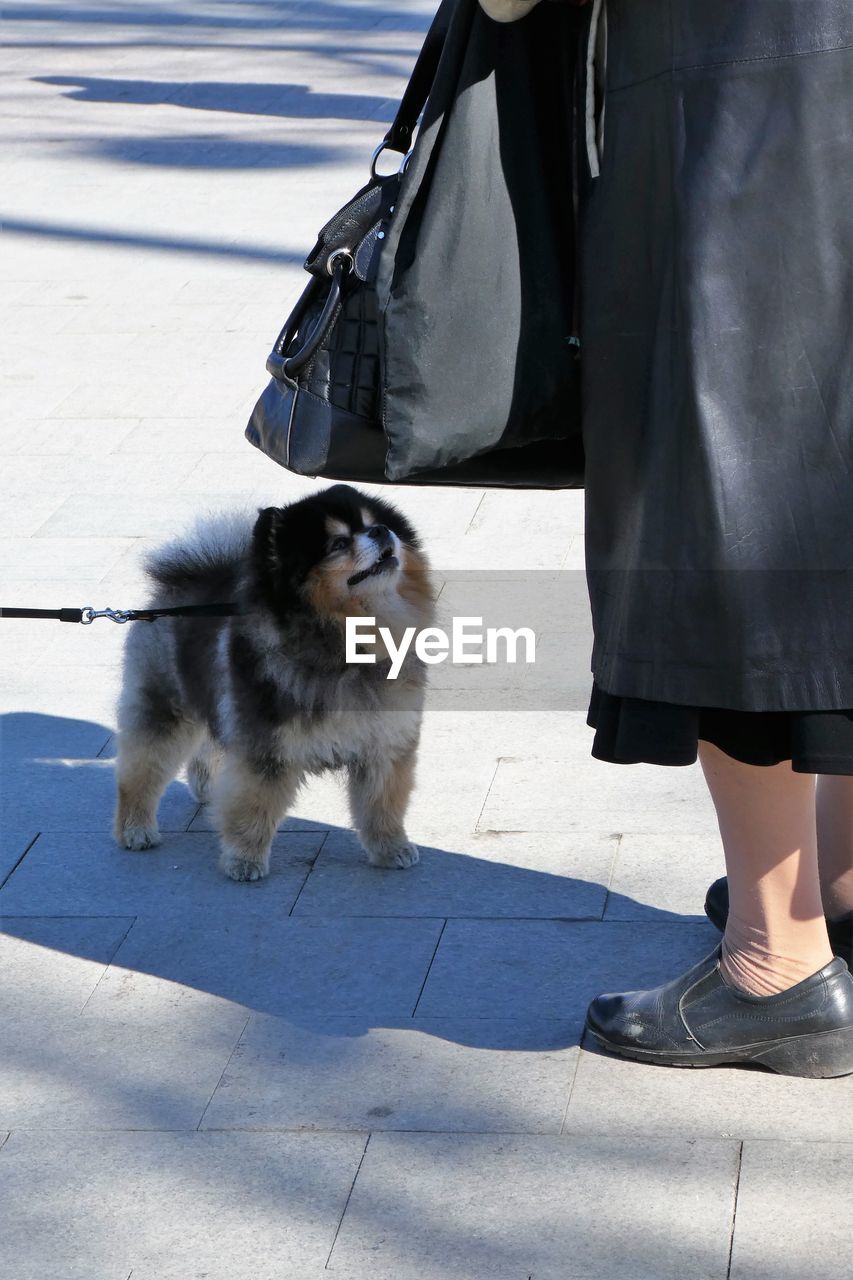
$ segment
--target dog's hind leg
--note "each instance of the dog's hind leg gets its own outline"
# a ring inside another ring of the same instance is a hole
[[[188,784],[193,797],[201,804],[207,803],[210,798],[213,779],[221,761],[221,752],[219,746],[207,735],[192,757],[187,768]]]
[[[156,818],[159,801],[164,790],[196,747],[202,731],[199,726],[185,721],[179,721],[155,732],[132,727],[120,731],[116,766],[117,802],[114,827],[114,837],[122,847],[133,850],[149,849],[162,843]]]
[[[268,875],[271,843],[277,827],[294,799],[302,780],[302,774],[292,770],[260,769],[244,758],[226,755],[222,768],[216,778],[213,795],[216,825],[221,837],[222,849],[219,866],[229,877],[237,881],[255,881]]]
[[[404,817],[414,783],[415,747],[400,756],[359,762],[349,767],[349,794],[352,819],[372,866],[406,869],[419,861],[418,848],[409,841],[404,825]]]

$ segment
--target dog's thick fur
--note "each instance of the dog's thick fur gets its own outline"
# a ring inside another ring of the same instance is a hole
[[[373,866],[408,867],[419,858],[404,829],[404,816],[412,787],[425,683],[423,664],[410,653],[397,679],[387,679],[387,656],[378,651],[376,664],[345,663],[344,630],[346,616],[372,616],[399,638],[405,627],[429,625],[434,611],[427,564],[414,529],[393,506],[343,484],[282,508],[266,508],[257,516],[220,516],[203,521],[188,538],[155,551],[145,564],[155,590],[149,607],[236,602],[244,612],[231,618],[180,618],[134,623],[127,641],[120,708],[115,837],[122,846],[139,851],[161,843],[155,814],[164,789],[185,762],[195,798],[211,802],[221,842],[221,868],[236,881],[258,880],[268,873],[271,841],[306,775],[330,768],[346,768],[353,821]]]

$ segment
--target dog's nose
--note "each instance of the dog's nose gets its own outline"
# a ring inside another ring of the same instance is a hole
[[[386,526],[382,525],[373,525],[367,532],[368,536],[375,541],[379,546],[383,546],[390,542],[391,538],[390,532]]]

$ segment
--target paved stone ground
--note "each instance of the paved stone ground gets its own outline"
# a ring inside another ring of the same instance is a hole
[[[479,711],[447,695],[428,714],[410,830],[424,856],[411,873],[371,871],[352,840],[336,783],[312,784],[277,838],[272,878],[258,887],[220,879],[209,825],[179,780],[163,803],[164,847],[148,856],[119,853],[109,841],[112,735],[121,629],[3,622],[0,997],[0,1271],[7,1280],[320,1280],[602,1280],[795,1280],[848,1275],[853,1081],[806,1083],[741,1069],[683,1073],[613,1061],[578,1043],[586,1002],[600,990],[663,981],[709,950],[717,936],[700,915],[705,886],[722,868],[714,818],[698,768],[614,767],[591,760],[585,719],[590,631],[582,585],[582,495],[416,490],[396,495],[422,528],[438,568],[488,577],[498,569],[557,574],[570,606],[552,638],[554,693],[531,710],[505,699]],[[429,20],[432,0],[90,0],[32,0],[3,9],[2,296],[3,603],[138,604],[140,550],[206,508],[280,501],[313,489],[254,452],[241,436],[271,340],[304,279],[300,264],[320,224],[362,183]]]

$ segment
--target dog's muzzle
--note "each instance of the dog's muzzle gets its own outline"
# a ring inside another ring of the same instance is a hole
[[[347,585],[352,588],[371,577],[376,576],[385,572],[395,570],[400,566],[392,547],[389,543],[382,551],[372,566],[353,575],[347,579]]]

